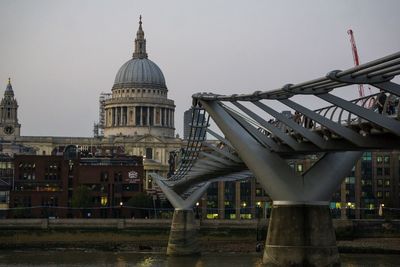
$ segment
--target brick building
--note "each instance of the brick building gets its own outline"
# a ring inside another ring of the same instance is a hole
[[[14,187],[10,194],[10,208],[9,217],[57,217],[61,218],[72,217],[111,217],[120,216],[121,206],[136,194],[143,191],[143,160],[141,156],[90,157],[82,157],[73,151],[62,155],[15,155],[14,162]],[[90,206],[84,209],[73,207],[72,202],[73,197],[80,186],[85,186],[88,190]]]

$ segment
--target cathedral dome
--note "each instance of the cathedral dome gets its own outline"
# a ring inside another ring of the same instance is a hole
[[[166,89],[166,86],[164,76],[160,68],[152,61],[146,58],[136,58],[134,57],[121,66],[116,76],[114,83],[114,88],[130,88],[134,87],[143,88],[157,88]]]
[[[148,88],[167,89],[165,82],[164,75],[160,69],[155,63],[148,59],[148,55],[146,51],[146,40],[144,37],[144,32],[142,26],[141,16],[140,15],[139,28],[136,36],[134,48],[134,52],[131,60],[127,61],[124,65],[122,65],[117,74],[114,83],[113,89],[128,88]]]

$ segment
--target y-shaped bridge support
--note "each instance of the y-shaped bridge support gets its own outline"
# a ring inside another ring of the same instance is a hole
[[[151,174],[166,196],[175,209],[174,211],[168,243],[167,252],[167,256],[187,256],[200,254],[200,248],[198,234],[199,227],[196,223],[193,208],[198,199],[204,194],[210,183],[205,183],[196,189],[188,198],[184,199],[164,183],[161,179],[161,177],[155,174]]]
[[[328,153],[317,162],[305,173],[301,175],[294,173],[293,169],[289,167],[285,160],[265,146],[261,144],[252,131],[239,118],[232,116],[216,101],[199,101],[211,116],[242,159],[255,176],[258,181],[273,200],[273,207],[263,259],[263,263],[269,266],[340,266],[340,260],[336,244],[336,240],[328,205],[328,201],[343,179],[349,172],[361,155],[361,152],[336,152]]]

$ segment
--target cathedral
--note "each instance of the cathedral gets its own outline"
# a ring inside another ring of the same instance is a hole
[[[91,137],[20,136],[20,130],[21,126],[18,121],[18,106],[10,78],[9,80],[0,107],[0,140],[2,153],[11,155],[24,153],[42,155],[50,155],[56,148],[75,144],[82,150],[105,155],[111,155],[117,150],[129,155],[144,156],[144,169],[146,180],[143,185],[145,189],[153,188],[153,183],[147,174],[154,171],[165,177],[169,169],[168,162],[170,152],[179,150],[183,146],[183,141],[175,135],[174,120],[175,105],[173,100],[168,99],[168,91],[163,73],[155,63],[149,59],[146,49],[146,41],[140,16],[139,26],[134,43],[134,49],[132,58],[122,65],[116,75],[113,87],[102,103],[104,119],[100,124],[102,134]]]

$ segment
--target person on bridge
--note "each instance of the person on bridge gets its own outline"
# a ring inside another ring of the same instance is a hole
[[[295,111],[293,119],[294,119],[294,120],[297,124],[301,124],[301,113],[299,111]]]
[[[383,92],[385,91],[381,91],[379,95],[377,97],[377,106],[379,114],[382,114],[383,110],[387,97],[385,93]]]

